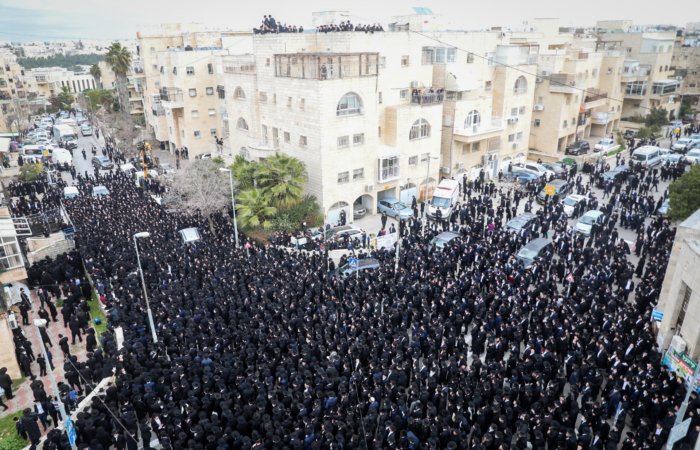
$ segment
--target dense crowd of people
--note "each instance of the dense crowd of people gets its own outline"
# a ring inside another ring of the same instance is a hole
[[[149,448],[155,438],[167,449],[334,449],[613,450],[658,450],[664,444],[686,390],[682,379],[665,368],[651,325],[651,309],[656,304],[675,234],[666,221],[637,206],[628,179],[616,181],[607,204],[593,195],[596,173],[581,176],[572,171],[566,175],[585,196],[578,213],[597,207],[605,213],[602,223],[592,229],[590,236],[574,233],[560,204],[549,202],[536,212],[537,221],[513,234],[504,225],[533,201],[529,191],[501,189],[481,178],[463,185],[460,206],[440,224],[431,222],[422,235],[420,220],[409,220],[400,228],[401,254],[396,272],[394,249],[366,250],[358,258],[376,258],[380,267],[346,278],[335,276],[335,264],[321,251],[302,251],[248,241],[237,250],[229,217],[219,214],[210,218],[165,211],[120,172],[81,179],[81,196],[63,202],[77,230],[75,255],[31,269],[31,276],[52,298],[62,293],[82,334],[78,313],[90,299],[86,281],[75,267],[82,261],[107,311],[108,330],[122,329],[125,340],[120,350],[110,332],[100,336],[101,348],[92,347],[85,362],[63,355],[78,398],[113,370],[116,382],[76,416],[75,425],[81,448],[96,450]],[[516,256],[522,247],[538,236],[550,239],[554,248],[526,268]],[[643,258],[636,268],[628,258],[632,250],[618,235],[617,223],[625,223],[639,235],[634,251]],[[136,241],[158,340],[153,342],[138,268],[134,234],[150,232]],[[692,446],[700,428],[700,400],[695,394],[686,414],[693,421],[686,442]],[[441,248],[428,244],[443,229],[457,230],[460,236]],[[187,245],[178,238],[178,229],[197,227],[202,240]],[[96,183],[108,187],[110,196],[94,197],[86,194]],[[46,450],[62,447],[60,432],[43,444]],[[658,178],[659,170],[637,175],[640,184]],[[656,205],[652,190],[640,196]],[[623,211],[638,215],[633,220],[620,218]],[[623,435],[626,418],[632,429]]]
[[[360,32],[371,33],[384,31],[383,27],[378,23],[361,25],[363,24],[352,25],[351,20],[343,21],[338,25],[334,24],[330,25],[321,25],[316,29],[316,33],[342,32]],[[300,33],[304,32],[303,26],[290,25],[279,23],[270,15],[265,15],[263,20],[259,28],[253,28],[254,34],[287,33]]]

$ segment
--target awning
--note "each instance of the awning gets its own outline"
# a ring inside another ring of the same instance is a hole
[[[400,154],[396,148],[391,146],[385,145],[381,145],[377,150],[377,157],[380,158],[387,158],[395,156],[399,156]]]
[[[479,84],[477,79],[470,68],[453,65],[448,65],[446,69],[445,78],[445,90],[450,91],[471,91],[479,88]]]

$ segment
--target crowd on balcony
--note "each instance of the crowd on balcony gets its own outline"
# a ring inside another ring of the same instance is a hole
[[[303,26],[290,26],[286,24],[277,23],[275,19],[270,15],[268,17],[266,14],[260,28],[253,28],[254,34],[284,33],[301,33],[304,31]]]
[[[340,25],[323,25],[319,27],[316,31],[321,33],[338,32],[353,32],[351,31],[360,32],[371,33],[384,31],[383,27],[379,23],[375,23],[372,25],[365,25],[359,24],[354,26],[349,19],[347,22],[343,21]]]

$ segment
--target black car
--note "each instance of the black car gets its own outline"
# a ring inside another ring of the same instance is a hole
[[[96,156],[92,158],[92,165],[97,169],[101,169],[105,170],[112,169],[113,167],[113,163],[107,157],[103,156]]]
[[[570,155],[576,155],[587,154],[590,150],[590,144],[585,141],[577,141],[569,145],[566,149],[565,154]]]
[[[547,204],[547,197],[552,197],[552,202],[557,203],[571,193],[572,189],[571,185],[564,180],[556,179],[549,182],[538,194],[536,198],[536,201],[541,204]],[[554,187],[555,195],[545,193],[546,192],[550,187]]]

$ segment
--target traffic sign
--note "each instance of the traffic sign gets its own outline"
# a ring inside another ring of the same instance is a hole
[[[566,280],[570,282],[574,282],[574,278],[572,274],[569,274],[566,278]]]
[[[549,185],[545,187],[545,194],[549,195],[553,195],[556,193],[556,189],[555,186],[553,186]]]
[[[349,258],[349,267],[352,268],[357,268],[358,266],[358,260],[356,259],[351,258],[350,260]]]
[[[70,417],[68,417],[66,422],[66,426],[67,432],[69,439],[71,445],[74,446],[77,439],[77,435]]]
[[[246,242],[245,247],[243,248],[247,249],[251,248],[251,246],[250,242]]]
[[[682,439],[686,436],[690,425],[691,419],[689,418],[679,424],[674,426],[671,431],[668,438],[667,445],[669,448],[676,442]]]

